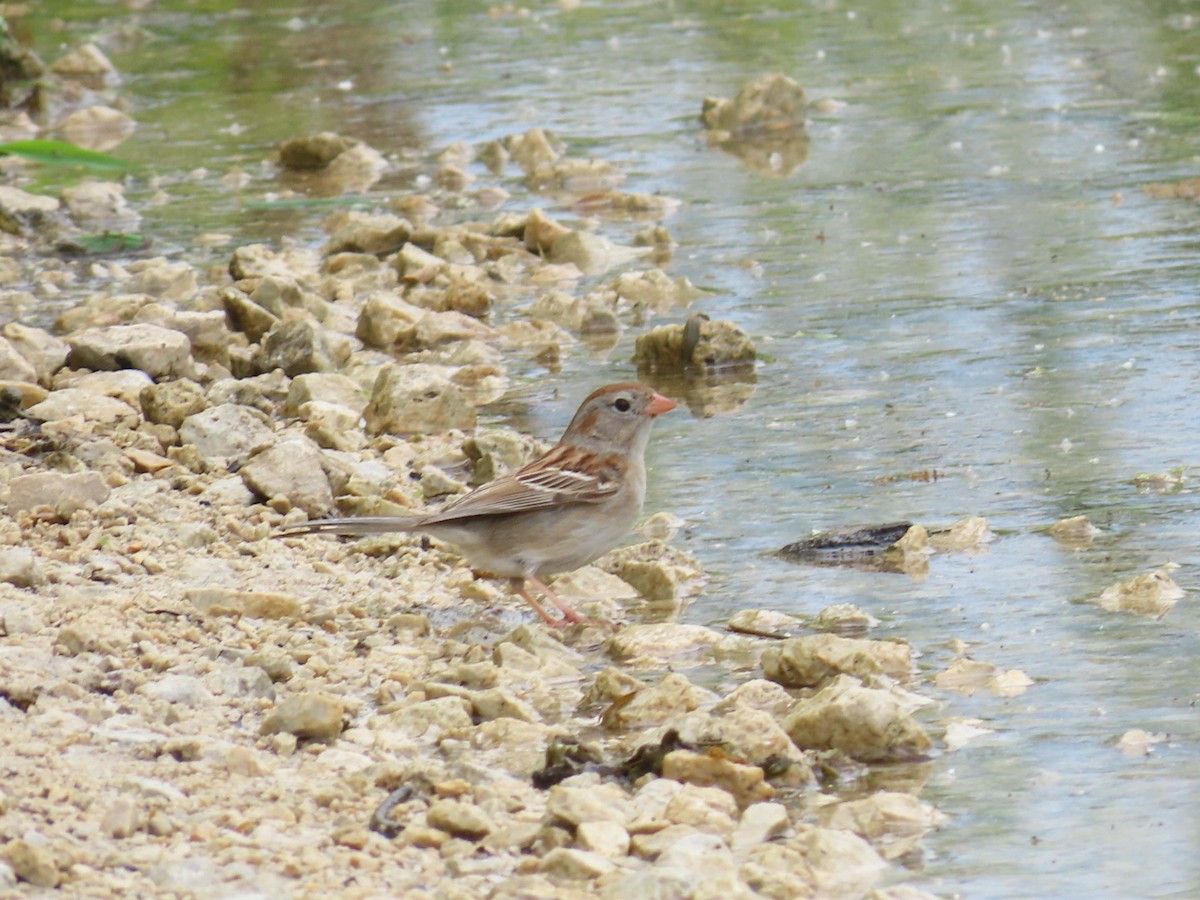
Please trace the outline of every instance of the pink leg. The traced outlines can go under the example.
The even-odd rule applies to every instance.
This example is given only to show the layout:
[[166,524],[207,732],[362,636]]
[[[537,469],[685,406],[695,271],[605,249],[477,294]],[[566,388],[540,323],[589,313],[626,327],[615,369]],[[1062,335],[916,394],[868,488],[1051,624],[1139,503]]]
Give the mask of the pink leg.
[[[565,610],[563,619],[556,619],[547,612],[528,591],[525,586],[525,580],[515,578],[511,580],[514,591],[527,602],[547,625],[554,628],[564,628],[569,626],[573,620],[565,617]],[[578,618],[578,613],[571,613]],[[535,587],[539,584],[535,579]]]
[[575,610],[568,604],[554,593],[551,588],[535,576],[528,576],[526,580],[553,603],[562,613],[565,621],[576,623],[586,623],[591,621]]

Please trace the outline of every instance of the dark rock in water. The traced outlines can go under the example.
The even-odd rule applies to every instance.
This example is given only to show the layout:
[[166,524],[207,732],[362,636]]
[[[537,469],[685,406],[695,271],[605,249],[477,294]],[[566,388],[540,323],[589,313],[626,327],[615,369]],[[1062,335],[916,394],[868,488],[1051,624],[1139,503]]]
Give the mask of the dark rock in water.
[[786,559],[818,565],[872,565],[893,544],[905,535],[912,526],[912,522],[896,522],[879,525],[862,525],[848,526],[819,533],[781,548],[777,553]]

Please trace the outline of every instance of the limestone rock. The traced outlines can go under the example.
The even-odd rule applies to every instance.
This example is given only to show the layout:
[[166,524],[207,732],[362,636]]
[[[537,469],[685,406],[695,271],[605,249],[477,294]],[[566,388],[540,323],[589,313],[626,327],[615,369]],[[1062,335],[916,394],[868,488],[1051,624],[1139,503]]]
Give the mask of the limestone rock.
[[52,238],[69,229],[67,220],[60,210],[60,203],[56,198],[30,193],[9,185],[0,185],[0,232],[21,235],[39,235]]
[[650,541],[613,551],[597,560],[595,566],[616,575],[637,589],[644,597],[653,602],[673,602],[698,590],[703,571],[698,561],[684,552],[657,541]]
[[296,376],[292,379],[288,389],[286,408],[289,414],[298,415],[301,407],[306,403],[317,402],[332,404],[347,408],[361,414],[367,403],[367,398],[356,382],[347,376],[336,373],[307,373]]
[[68,336],[67,341],[71,349],[68,362],[72,367],[96,370],[139,369],[156,379],[191,376],[194,370],[190,343],[185,335],[177,331],[150,324],[134,324],[91,328]]
[[902,702],[886,690],[867,688],[851,676],[839,675],[811,698],[799,700],[782,723],[791,738],[801,748],[836,749],[864,762],[900,761],[923,757],[931,749],[932,743],[924,730],[904,707]]
[[71,347],[64,341],[41,329],[15,322],[10,322],[4,326],[2,333],[11,347],[33,366],[36,373],[36,382],[47,385],[51,377],[65,364]]
[[361,142],[334,132],[322,132],[290,140],[281,144],[278,149],[280,164],[286,168],[297,170],[318,170],[326,167],[341,154]]
[[539,869],[546,874],[559,879],[584,881],[599,878],[615,870],[615,864],[601,854],[575,848],[559,847],[552,850],[542,858]]
[[750,849],[783,833],[790,827],[790,817],[786,806],[777,802],[757,802],[746,808],[731,839],[730,846],[735,855],[744,856]]
[[0,602],[0,627],[6,635],[32,634],[40,630],[44,624],[43,619],[26,605],[17,601]]
[[40,888],[54,888],[60,883],[60,875],[54,853],[48,845],[30,842],[19,838],[10,841],[0,848],[0,853],[20,880]]
[[479,840],[495,828],[495,824],[485,811],[474,804],[452,799],[444,799],[433,803],[426,812],[426,820],[429,825],[453,835],[471,840]]
[[242,461],[272,444],[275,438],[269,418],[261,412],[248,406],[227,403],[212,407],[184,418],[179,428],[180,444],[192,444],[204,459]]
[[195,708],[211,701],[213,696],[198,677],[180,674],[168,674],[155,681],[147,683],[140,688],[139,692],[164,702]]
[[669,673],[656,684],[638,691],[629,699],[622,698],[613,708],[602,716],[603,725],[611,729],[622,729],[637,730],[669,723],[677,717],[697,709],[712,707],[719,698],[712,692],[691,684],[685,676],[677,673]]
[[319,740],[329,740],[337,738],[342,732],[344,707],[340,699],[318,692],[307,692],[289,697],[277,705],[263,720],[261,734],[291,733],[298,737]]
[[717,787],[728,792],[741,808],[774,797],[775,789],[766,783],[763,769],[757,766],[740,764],[731,759],[699,753],[689,750],[677,750],[664,755],[662,763],[662,776],[695,785]]
[[227,358],[229,345],[232,337],[227,322],[227,315],[221,310],[202,311],[180,310],[158,303],[152,303],[140,308],[134,318],[134,323],[147,323],[178,331],[186,335],[194,351],[208,358]]
[[724,636],[706,626],[668,623],[656,623],[643,625],[633,625],[620,629],[609,641],[609,651],[616,658],[641,662],[649,660],[662,661],[682,656],[694,656],[710,652],[724,641]]
[[815,779],[807,760],[771,712],[740,704],[724,709],[719,706],[685,714],[669,722],[685,744],[699,748],[718,747],[732,756],[760,766],[772,761],[776,779],[791,786],[810,785]]
[[183,595],[200,611],[210,615],[245,615],[253,618],[276,619],[288,618],[299,619],[303,612],[303,606],[294,595],[280,592],[250,591],[224,587],[213,586],[188,589]]
[[585,786],[557,785],[551,788],[546,805],[547,815],[572,827],[577,827],[585,822],[606,821],[622,825],[626,822],[629,797],[617,784],[607,783]]
[[734,833],[738,816],[737,804],[733,796],[724,790],[715,787],[699,786],[685,783],[679,791],[666,805],[664,817],[673,824],[690,826],[698,831],[728,839]]
[[630,847],[630,836],[623,826],[614,821],[596,820],[581,823],[576,830],[576,839],[582,848],[599,854],[608,859],[618,859],[627,855]]
[[663,270],[655,268],[645,271],[620,273],[615,280],[613,288],[620,298],[658,312],[667,312],[673,307],[686,305],[705,293],[694,287],[687,278],[671,279]]
[[396,251],[408,241],[413,231],[413,225],[409,220],[393,214],[371,214],[353,211],[346,211],[332,216],[323,224],[329,237],[325,250],[327,256],[343,253],[358,253],[381,255]]
[[136,130],[136,120],[119,110],[106,106],[96,105],[77,110],[58,123],[63,135],[68,142],[85,149],[106,152],[118,146]]
[[1100,529],[1093,525],[1085,514],[1060,520],[1048,528],[1048,532],[1053,539],[1062,545],[1075,549],[1085,549],[1091,546],[1094,538],[1100,533]]
[[383,734],[391,732],[398,736],[411,739],[421,738],[435,740],[446,732],[469,728],[473,725],[471,704],[465,699],[457,696],[445,696],[408,705],[378,718],[373,726]]
[[32,549],[25,547],[0,547],[0,581],[20,587],[32,587],[45,582],[45,576],[37,557]]
[[27,382],[37,382],[38,374],[35,368],[16,348],[7,338],[0,337],[0,380]]
[[979,551],[996,538],[991,531],[986,518],[975,516],[966,516],[951,524],[948,528],[929,531],[929,543],[938,552]]
[[334,508],[333,491],[325,471],[323,453],[313,444],[304,438],[291,438],[275,444],[252,457],[239,472],[247,486],[268,500],[284,498],[291,506],[301,508],[313,518],[329,514]]
[[467,429],[473,428],[476,420],[475,409],[467,400],[463,390],[443,374],[439,367],[421,364],[407,366],[386,365],[379,372],[364,414],[368,433],[376,434],[440,433],[454,428]]
[[407,302],[394,292],[376,292],[368,297],[360,312],[355,335],[367,346],[390,350],[401,339],[415,330],[416,325],[426,313],[425,309]]
[[558,236],[551,245],[548,256],[549,261],[557,265],[568,264],[576,266],[581,272],[591,275],[601,274],[615,267],[626,264],[648,254],[646,249],[620,246],[602,236],[590,232],[574,230]]
[[103,52],[93,43],[85,43],[73,48],[49,66],[50,72],[81,83],[92,89],[99,89],[117,83],[120,79],[116,68]]
[[799,825],[796,829],[797,834],[787,841],[786,846],[797,849],[810,867],[818,896],[860,896],[877,881],[886,864],[876,851],[862,838],[848,831]]
[[769,647],[763,652],[762,664],[765,677],[786,687],[811,687],[832,676],[843,672],[863,680],[882,674],[901,681],[909,678],[913,672],[912,648],[906,643],[845,638],[830,634],[817,634],[789,639],[780,644]]
[[474,463],[471,485],[485,484],[526,464],[536,456],[539,448],[535,439],[508,428],[481,428],[463,441],[463,451]]
[[146,373],[136,369],[124,369],[115,371],[86,372],[72,379],[70,383],[71,387],[99,397],[106,397],[118,399],[135,409],[140,407],[140,395],[143,388],[154,383]]
[[811,622],[812,627],[818,631],[840,634],[844,636],[862,636],[879,624],[879,620],[861,608],[852,604],[844,603],[824,607]]
[[73,387],[52,391],[41,401],[28,408],[27,412],[34,418],[49,422],[78,417],[90,422],[101,424],[123,424],[133,427],[139,422],[140,417],[136,409],[119,399],[96,395],[88,391]]
[[879,791],[861,799],[845,800],[823,806],[817,812],[822,827],[851,831],[872,842],[894,843],[901,839],[920,835],[944,821],[945,817],[930,805],[923,803],[914,795],[893,791]]
[[281,322],[263,338],[260,352],[256,358],[256,364],[260,372],[267,372],[277,368],[292,377],[306,373],[331,371],[348,359],[351,351],[348,345],[338,341],[316,322],[306,317],[301,317]]
[[234,330],[244,333],[250,341],[256,343],[280,324],[280,318],[256,302],[244,292],[234,287],[230,287],[221,292],[221,299],[224,310]]
[[139,402],[144,416],[148,421],[160,424],[166,424],[178,429],[186,418],[204,410],[207,405],[203,389],[195,382],[186,378],[144,386],[139,393]]
[[53,472],[40,472],[17,476],[11,481],[8,508],[9,514],[40,507],[51,507],[64,519],[69,518],[76,510],[90,508],[106,501],[111,490],[100,473],[93,471],[68,474]]
[[79,226],[91,232],[125,232],[137,230],[141,216],[129,206],[124,196],[124,188],[120,183],[87,181],[63,188],[61,197],[69,212]]

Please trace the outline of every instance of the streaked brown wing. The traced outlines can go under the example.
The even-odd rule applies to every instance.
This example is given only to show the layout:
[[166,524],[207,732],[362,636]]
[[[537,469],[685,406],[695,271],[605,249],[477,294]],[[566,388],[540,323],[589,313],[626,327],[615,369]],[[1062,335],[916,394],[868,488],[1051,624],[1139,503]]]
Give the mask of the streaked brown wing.
[[619,474],[609,460],[596,474],[586,474],[573,467],[581,463],[582,452],[576,448],[559,446],[546,455],[515,472],[475,489],[423,521],[426,525],[485,515],[494,515],[547,508],[572,503],[598,503],[614,495],[620,489]]

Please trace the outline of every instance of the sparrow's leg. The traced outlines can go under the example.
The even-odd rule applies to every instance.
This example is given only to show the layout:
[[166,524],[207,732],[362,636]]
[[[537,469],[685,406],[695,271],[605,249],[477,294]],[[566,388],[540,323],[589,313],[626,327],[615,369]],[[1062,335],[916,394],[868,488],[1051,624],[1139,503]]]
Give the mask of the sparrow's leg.
[[[564,608],[564,618],[558,619],[550,615],[543,607],[528,591],[525,586],[526,579],[518,578],[512,578],[510,582],[514,591],[527,602],[545,623],[553,628],[566,628],[574,621],[584,620],[572,610],[571,615],[574,619],[567,617],[567,612]],[[535,579],[530,579],[537,587],[540,583]],[[563,608],[560,600],[555,603]],[[538,590],[545,590],[543,585]],[[552,594],[546,593],[554,599]]]
[[563,621],[571,623],[585,623],[589,621],[553,592],[551,588],[535,576],[529,575],[525,579],[529,583],[554,604],[563,613]]

